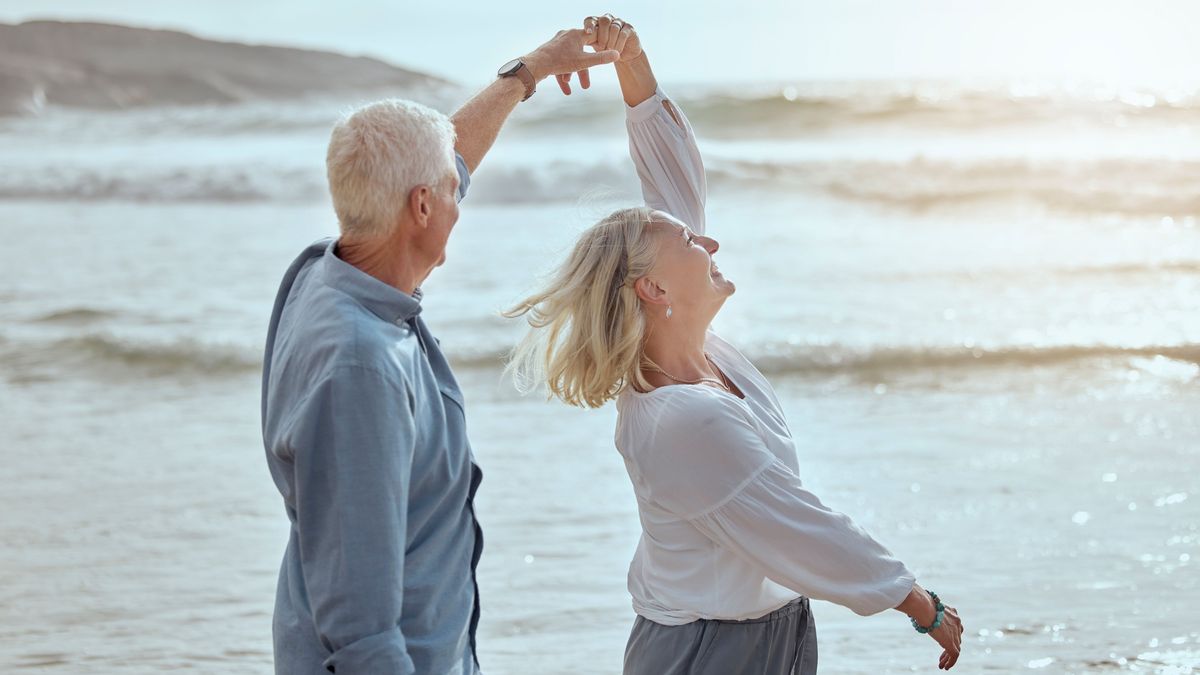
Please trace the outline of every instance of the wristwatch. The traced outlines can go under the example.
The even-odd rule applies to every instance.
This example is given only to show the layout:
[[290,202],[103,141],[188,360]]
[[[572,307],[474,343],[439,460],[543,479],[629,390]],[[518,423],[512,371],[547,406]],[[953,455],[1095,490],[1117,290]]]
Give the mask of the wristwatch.
[[497,74],[498,77],[518,77],[525,86],[526,92],[522,101],[527,100],[535,93],[536,80],[522,59],[517,58],[503,65],[499,70]]

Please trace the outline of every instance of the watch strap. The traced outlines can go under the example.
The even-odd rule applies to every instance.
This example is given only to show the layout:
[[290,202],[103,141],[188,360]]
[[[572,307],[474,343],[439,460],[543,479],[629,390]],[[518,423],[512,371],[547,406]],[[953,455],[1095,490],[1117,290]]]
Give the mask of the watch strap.
[[516,76],[524,85],[526,91],[522,101],[528,100],[535,92],[536,88],[536,81],[530,70],[523,60],[518,60],[518,66],[506,72],[500,74],[503,77],[509,77]]

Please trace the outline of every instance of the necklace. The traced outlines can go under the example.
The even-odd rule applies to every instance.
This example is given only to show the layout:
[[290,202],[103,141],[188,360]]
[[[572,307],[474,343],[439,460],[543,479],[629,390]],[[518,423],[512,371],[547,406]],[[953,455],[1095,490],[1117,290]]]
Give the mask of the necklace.
[[[724,378],[723,373],[719,379],[716,377],[704,377],[694,380],[687,380],[676,377],[669,373],[647,356],[643,355],[643,359],[648,366],[653,370],[663,375],[674,382],[680,384],[711,384],[732,393],[731,388]],[[713,363],[707,353],[704,353],[705,358],[714,371],[721,373]]]

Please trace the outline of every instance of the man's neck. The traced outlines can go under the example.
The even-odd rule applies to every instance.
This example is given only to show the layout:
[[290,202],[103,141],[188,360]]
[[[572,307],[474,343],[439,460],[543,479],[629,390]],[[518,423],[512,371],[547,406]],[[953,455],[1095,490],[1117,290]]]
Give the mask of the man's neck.
[[335,250],[338,257],[363,272],[407,294],[411,295],[432,270],[431,266],[418,264],[412,257],[412,247],[401,246],[391,239],[357,239],[350,237],[341,237]]

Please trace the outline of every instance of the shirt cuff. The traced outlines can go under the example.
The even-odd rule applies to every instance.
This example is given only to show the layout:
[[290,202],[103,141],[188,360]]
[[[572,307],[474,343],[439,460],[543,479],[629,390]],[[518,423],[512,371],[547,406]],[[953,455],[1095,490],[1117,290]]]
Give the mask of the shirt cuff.
[[342,675],[372,675],[380,673],[387,673],[397,675],[412,675],[416,673],[415,665],[406,650],[406,643],[398,627],[362,638],[344,646],[333,653],[323,664],[326,670]]
[[456,152],[455,159],[459,180],[457,201],[461,202],[465,196],[470,183],[470,174],[466,163],[462,156]]
[[627,120],[631,122],[643,122],[648,120],[657,112],[667,112],[663,109],[662,102],[667,98],[659,86],[652,96],[632,107],[626,105]]
[[861,616],[870,616],[896,607],[904,601],[911,591],[916,582],[915,575],[905,567],[903,563],[899,563],[901,571],[895,580],[878,588],[873,592],[864,596],[852,605],[846,605],[850,610]]

